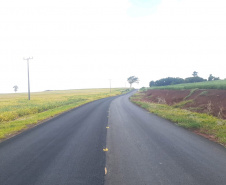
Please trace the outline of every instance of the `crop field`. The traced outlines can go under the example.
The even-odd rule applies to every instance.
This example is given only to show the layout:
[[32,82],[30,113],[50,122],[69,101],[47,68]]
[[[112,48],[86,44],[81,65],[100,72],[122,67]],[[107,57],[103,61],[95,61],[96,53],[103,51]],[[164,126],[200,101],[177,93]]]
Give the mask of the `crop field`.
[[106,97],[118,95],[128,91],[128,89],[112,89],[111,94],[108,89],[84,89],[85,90],[49,91],[34,93],[31,94],[31,100],[29,101],[26,93],[10,94],[0,94],[0,140],[11,136],[22,130],[23,130],[44,120],[52,117],[56,115],[89,102]]
[[224,89],[225,91],[226,87],[226,80],[218,80],[214,81],[199,82],[195,83],[187,83],[174,85],[162,86],[155,86],[148,89],[168,89],[175,90],[192,89]]

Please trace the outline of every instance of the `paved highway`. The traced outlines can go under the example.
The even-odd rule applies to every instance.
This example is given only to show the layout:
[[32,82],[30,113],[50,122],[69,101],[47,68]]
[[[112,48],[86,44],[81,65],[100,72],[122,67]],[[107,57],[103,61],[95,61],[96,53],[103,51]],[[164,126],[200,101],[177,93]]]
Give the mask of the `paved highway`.
[[[107,98],[90,103],[75,109],[51,120],[4,142],[0,143],[0,185],[78,185],[82,184],[93,185],[146,185],[219,185],[226,184],[226,149],[219,145],[175,125],[170,122],[151,114],[128,101],[131,93],[123,96]],[[107,152],[102,151],[105,147],[109,148]],[[105,166],[107,170],[107,174],[105,176]]]

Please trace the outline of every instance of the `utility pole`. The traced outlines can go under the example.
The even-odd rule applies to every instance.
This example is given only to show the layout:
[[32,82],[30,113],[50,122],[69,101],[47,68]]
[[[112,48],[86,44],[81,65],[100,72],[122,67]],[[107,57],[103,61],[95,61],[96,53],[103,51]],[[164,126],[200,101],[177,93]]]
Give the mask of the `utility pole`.
[[30,100],[30,86],[29,73],[29,60],[34,58],[32,57],[27,57],[29,58],[25,58],[23,59],[27,61],[27,65],[28,77],[28,100]]

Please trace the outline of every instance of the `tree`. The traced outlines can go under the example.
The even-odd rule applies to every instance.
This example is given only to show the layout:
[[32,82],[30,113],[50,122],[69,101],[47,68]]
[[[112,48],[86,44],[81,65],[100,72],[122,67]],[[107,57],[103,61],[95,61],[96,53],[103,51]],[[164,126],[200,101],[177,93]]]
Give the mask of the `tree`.
[[185,83],[191,83],[200,82],[207,81],[207,80],[197,76],[198,77],[189,77],[185,79]]
[[211,74],[210,74],[208,78],[208,81],[219,80],[221,79],[218,77],[216,77]]
[[154,82],[155,81],[151,81],[149,84],[150,88],[152,86],[164,86],[169,85],[180,84],[185,83],[184,79],[176,77],[177,78],[171,77],[166,77],[168,78],[163,78]]
[[16,85],[13,87],[15,92],[16,93],[18,89],[18,86]]
[[130,85],[130,89],[131,88],[133,83],[139,83],[139,79],[138,78],[134,76],[130,76],[127,80]]
[[194,71],[192,75],[194,77],[198,77],[198,72]]
[[214,77],[211,73],[208,78],[208,81],[212,81],[214,78]]
[[155,86],[155,82],[154,81],[150,81],[149,85],[150,87]]
[[220,80],[220,78],[218,77],[214,77],[213,81],[214,80]]

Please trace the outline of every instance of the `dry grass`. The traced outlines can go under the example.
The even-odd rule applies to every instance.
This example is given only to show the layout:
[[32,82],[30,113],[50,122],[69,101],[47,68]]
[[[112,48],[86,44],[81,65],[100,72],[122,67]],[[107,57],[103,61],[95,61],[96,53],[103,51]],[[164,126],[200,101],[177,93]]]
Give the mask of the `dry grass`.
[[41,121],[51,117],[62,112],[66,111],[79,106],[86,103],[99,99],[107,97],[121,94],[126,89],[112,89],[112,93],[109,93],[109,89],[87,89],[83,90],[79,90],[57,91],[49,91],[36,93],[32,93],[30,101],[27,100],[27,93],[9,94],[0,94],[0,140],[14,133],[27,128],[29,125],[36,124]]

